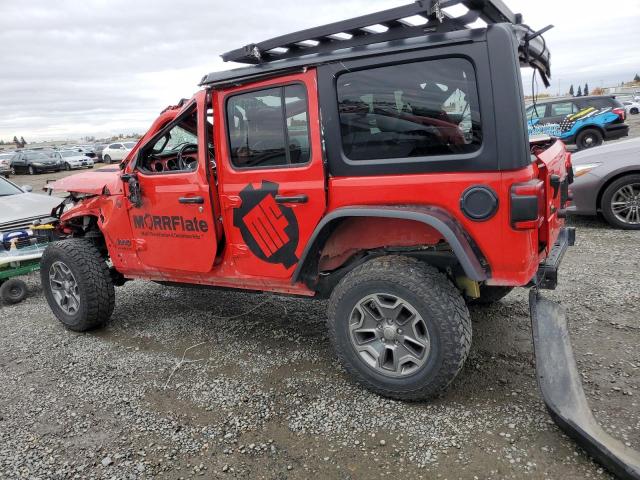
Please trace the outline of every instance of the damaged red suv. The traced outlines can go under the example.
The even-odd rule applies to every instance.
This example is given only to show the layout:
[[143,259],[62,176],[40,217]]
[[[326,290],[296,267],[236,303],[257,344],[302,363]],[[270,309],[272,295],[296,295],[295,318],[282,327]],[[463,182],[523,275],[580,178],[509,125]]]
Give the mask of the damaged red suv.
[[[529,141],[520,73],[521,66],[533,67],[546,84],[550,74],[549,53],[541,34],[529,28],[499,0],[424,1],[251,44],[223,55],[225,60],[250,64],[244,68],[205,75],[199,93],[164,111],[121,164],[57,181],[53,188],[71,192],[59,211],[59,233],[68,237],[48,247],[42,258],[41,278],[49,305],[65,327],[78,331],[94,329],[108,321],[114,306],[114,287],[130,279],[269,292],[328,299],[328,328],[339,359],[358,382],[381,395],[416,401],[440,394],[458,374],[469,352],[473,335],[467,301],[494,302],[516,287],[531,287],[532,320],[541,390],[556,421],[615,472],[630,471],[632,452],[596,428],[585,401],[568,340],[564,315],[558,306],[540,297],[537,290],[556,287],[558,264],[575,235],[563,222],[572,175],[570,157],[561,141],[550,137]],[[442,8],[460,3],[469,11],[453,19]],[[484,29],[466,27],[480,18],[488,25]]]

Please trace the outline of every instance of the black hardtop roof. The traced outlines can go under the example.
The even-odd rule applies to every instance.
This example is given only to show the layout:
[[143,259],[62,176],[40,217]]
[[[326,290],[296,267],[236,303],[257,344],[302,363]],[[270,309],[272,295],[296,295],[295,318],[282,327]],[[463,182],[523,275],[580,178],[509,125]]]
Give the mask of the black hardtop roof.
[[[536,103],[537,105],[557,102],[579,100],[587,100],[592,99],[607,98],[616,99],[616,96],[611,94],[606,94],[602,95],[575,96],[570,96],[550,98],[536,99]],[[532,101],[527,102],[527,106],[533,105]]]
[[[485,39],[483,28],[473,29],[468,26],[479,19],[489,26],[497,23],[510,24],[521,46],[520,61],[539,70],[545,83],[549,74],[549,54],[543,39],[522,22],[522,15],[511,12],[501,0],[419,0],[411,4],[285,35],[230,51],[222,55],[224,60],[250,64],[255,66],[210,73],[202,78],[200,85],[213,86],[238,83],[305,67],[360,57],[466,41],[481,41]],[[454,5],[462,5],[469,11],[458,18],[451,17],[443,10]]]

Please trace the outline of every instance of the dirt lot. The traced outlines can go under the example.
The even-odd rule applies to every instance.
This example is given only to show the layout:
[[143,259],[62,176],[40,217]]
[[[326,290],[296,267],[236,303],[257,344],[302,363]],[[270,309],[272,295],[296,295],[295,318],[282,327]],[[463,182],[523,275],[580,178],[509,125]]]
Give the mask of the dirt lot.
[[[87,334],[67,332],[51,314],[43,298],[37,276],[31,276],[31,297],[22,304],[0,308],[0,478],[291,478],[385,478],[464,479],[508,478],[555,479],[610,478],[554,426],[547,414],[536,387],[526,291],[515,291],[494,307],[472,309],[474,344],[464,369],[445,397],[429,403],[405,403],[383,399],[356,386],[335,361],[324,329],[326,303],[279,297],[162,286],[135,281],[117,289],[114,319],[104,330]],[[640,233],[612,230],[599,220],[572,220],[578,229],[577,245],[566,254],[558,290],[545,294],[566,306],[576,355],[591,405],[605,429],[640,450]],[[27,179],[36,187],[51,174]]]

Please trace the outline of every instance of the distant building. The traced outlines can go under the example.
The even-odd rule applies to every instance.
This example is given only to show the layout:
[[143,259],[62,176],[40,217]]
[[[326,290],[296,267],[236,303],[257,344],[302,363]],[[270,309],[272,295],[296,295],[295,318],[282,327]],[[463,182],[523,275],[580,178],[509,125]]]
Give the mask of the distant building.
[[603,88],[606,94],[612,95],[629,96],[636,96],[640,95],[640,85],[633,86],[623,86],[607,87]]

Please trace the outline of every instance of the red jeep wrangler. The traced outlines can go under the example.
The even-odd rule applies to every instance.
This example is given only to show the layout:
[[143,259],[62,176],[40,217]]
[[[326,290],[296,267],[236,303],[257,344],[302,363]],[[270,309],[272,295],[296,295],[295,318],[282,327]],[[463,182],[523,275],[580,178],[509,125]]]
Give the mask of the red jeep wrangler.
[[[564,428],[591,446],[606,444],[601,455],[612,469],[611,439],[583,429],[590,411],[573,407],[585,399],[568,343],[564,317],[556,305],[537,297],[537,288],[555,288],[557,267],[567,246],[573,244],[573,230],[562,225],[572,175],[570,157],[561,141],[549,137],[529,144],[519,67],[530,66],[548,83],[549,53],[540,32],[534,32],[498,0],[424,0],[405,6],[291,34],[228,52],[222,58],[252,66],[206,75],[196,95],[164,110],[121,165],[58,180],[54,187],[71,193],[59,211],[59,229],[70,237],[49,246],[42,259],[42,282],[50,308],[66,327],[80,332],[102,326],[114,308],[114,286],[133,278],[172,284],[195,284],[329,299],[328,326],[335,349],[346,369],[364,386],[383,395],[412,401],[442,393],[460,371],[471,347],[471,320],[465,301],[486,303],[498,300],[516,286],[532,287],[531,303],[541,386],[550,409]],[[443,8],[463,4],[469,12],[454,19]],[[466,28],[473,21],[486,24],[483,28]]]

